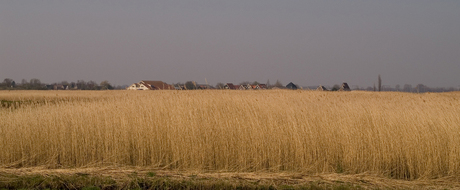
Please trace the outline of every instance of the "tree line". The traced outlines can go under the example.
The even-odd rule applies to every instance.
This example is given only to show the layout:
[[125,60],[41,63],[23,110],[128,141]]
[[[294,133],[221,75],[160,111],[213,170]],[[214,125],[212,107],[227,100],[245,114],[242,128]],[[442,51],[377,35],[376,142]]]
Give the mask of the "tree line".
[[[70,82],[64,81],[56,83],[46,84],[35,78],[29,80],[23,79],[19,83],[10,78],[5,78],[0,84],[0,90],[103,90],[122,89],[126,89],[127,86],[120,86],[122,85],[115,86],[106,80],[99,83],[91,80],[89,81],[79,80],[76,82]],[[419,84],[415,86],[408,84],[402,85],[404,86],[398,85],[392,87],[388,85],[383,85],[380,75],[378,77],[378,86],[361,88],[357,86],[350,86],[352,90],[375,91],[395,91],[419,93],[428,92],[443,92],[460,90],[452,87],[447,88],[441,87],[429,87],[423,84]],[[207,84],[198,84],[193,81],[188,81],[184,83],[175,83],[174,86],[181,86],[188,90],[199,89],[204,86],[208,88],[223,89],[226,84],[219,82],[215,86]],[[269,80],[265,84],[269,88],[280,87],[284,87],[281,81],[278,80],[272,85]],[[262,84],[256,81],[252,82],[247,81],[239,82],[239,85],[245,85],[249,84],[253,85]],[[329,90],[334,91],[338,90],[340,87],[337,83]],[[308,89],[316,89],[317,86],[309,86]]]
[[23,79],[19,83],[9,78],[5,78],[1,84],[0,82],[0,90],[103,90],[122,89],[125,87],[121,86],[114,86],[106,80],[101,82],[102,83],[97,83],[91,80],[89,81],[79,80],[76,82],[70,82],[64,81],[57,83],[53,83],[49,84],[43,83],[38,79],[34,78],[29,80]]

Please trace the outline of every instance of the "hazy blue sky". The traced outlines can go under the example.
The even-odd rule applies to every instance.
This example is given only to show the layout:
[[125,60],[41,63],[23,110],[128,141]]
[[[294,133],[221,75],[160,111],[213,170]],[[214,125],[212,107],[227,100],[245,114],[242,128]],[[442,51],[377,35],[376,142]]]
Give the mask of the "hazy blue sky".
[[346,81],[352,86],[374,86],[380,73],[384,85],[424,84],[433,87],[460,87],[460,0],[381,0],[377,1],[365,0],[310,1],[304,0],[230,0],[136,1],[102,0],[98,1],[2,0],[0,4],[0,80],[11,78],[19,82],[23,79],[37,78],[46,83],[63,81],[92,80],[99,82],[106,80],[116,85],[129,84],[143,80],[162,80],[169,83],[184,82],[192,79],[203,84],[206,78],[210,84],[226,82],[258,81],[264,83],[268,80],[273,83],[278,79],[284,84],[292,82],[304,85],[334,85]]

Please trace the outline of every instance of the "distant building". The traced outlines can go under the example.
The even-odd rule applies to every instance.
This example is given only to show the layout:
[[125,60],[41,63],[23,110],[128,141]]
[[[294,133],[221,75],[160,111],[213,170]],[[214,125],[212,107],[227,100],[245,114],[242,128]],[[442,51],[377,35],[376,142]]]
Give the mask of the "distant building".
[[161,81],[147,81],[143,80],[138,83],[135,83],[131,85],[126,89],[129,90],[175,90],[176,88],[172,85],[170,85]]
[[215,88],[207,84],[197,84],[197,89],[199,89],[206,90],[215,89]]
[[299,89],[299,87],[293,83],[291,81],[287,86],[286,84],[286,88],[289,89],[295,90]]
[[351,90],[348,84],[347,83],[343,83],[340,88],[339,91],[351,91]]
[[260,90],[267,89],[267,85],[265,84],[261,84],[253,85],[249,84],[235,85],[232,83],[226,83],[223,88],[223,89],[240,90]]
[[267,89],[267,85],[265,84],[258,84],[256,88],[257,89]]
[[319,85],[317,89],[319,91],[328,91],[328,89],[321,85]]
[[57,84],[53,84],[51,85],[46,85],[46,88],[49,90],[69,90],[70,88],[70,86],[68,85]]
[[233,85],[233,83],[226,83],[223,88],[226,89],[235,90],[239,88],[239,85]]

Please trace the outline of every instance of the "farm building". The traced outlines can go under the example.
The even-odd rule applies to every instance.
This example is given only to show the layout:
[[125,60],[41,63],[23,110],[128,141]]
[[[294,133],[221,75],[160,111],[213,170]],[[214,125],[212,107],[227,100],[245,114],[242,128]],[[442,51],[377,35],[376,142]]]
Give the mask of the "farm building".
[[176,88],[172,85],[170,85],[161,81],[147,81],[143,80],[138,83],[135,83],[131,85],[126,89],[129,90],[175,90]]
[[328,91],[328,89],[321,85],[319,85],[317,89],[319,91]]
[[256,85],[256,88],[254,89],[267,89],[267,85],[265,84],[260,84]]
[[228,89],[235,90],[239,88],[239,86],[237,85],[233,85],[233,83],[227,83],[224,85],[224,89]]
[[286,88],[289,89],[295,90],[299,89],[299,87],[293,83],[291,81],[287,86],[286,84]]
[[343,83],[340,88],[339,91],[351,91],[351,90],[348,84],[347,83]]
[[254,90],[267,89],[267,88],[266,84],[261,84],[253,85],[249,84],[243,85],[235,85],[232,83],[226,83],[223,88],[225,89],[240,90]]

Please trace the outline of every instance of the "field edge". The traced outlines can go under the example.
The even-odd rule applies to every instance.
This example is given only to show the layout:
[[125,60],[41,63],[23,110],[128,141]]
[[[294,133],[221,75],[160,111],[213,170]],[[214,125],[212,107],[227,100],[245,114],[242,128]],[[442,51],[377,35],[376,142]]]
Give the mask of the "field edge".
[[0,189],[308,189],[314,189],[318,190],[327,189],[442,189],[456,189],[460,188],[460,180],[452,177],[439,179],[410,181],[391,179],[379,176],[368,174],[355,174],[351,175],[334,173],[326,174],[277,173],[268,173],[261,172],[245,173],[213,172],[183,171],[178,171],[164,170],[156,168],[124,168],[111,167],[89,168],[61,169],[50,169],[36,167],[32,168],[6,169],[0,169]]

